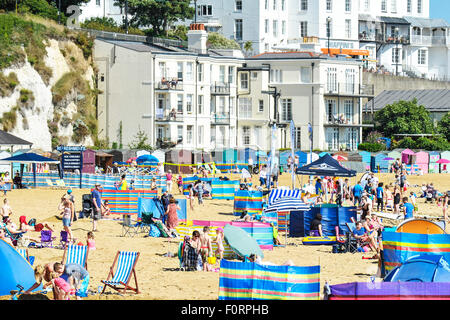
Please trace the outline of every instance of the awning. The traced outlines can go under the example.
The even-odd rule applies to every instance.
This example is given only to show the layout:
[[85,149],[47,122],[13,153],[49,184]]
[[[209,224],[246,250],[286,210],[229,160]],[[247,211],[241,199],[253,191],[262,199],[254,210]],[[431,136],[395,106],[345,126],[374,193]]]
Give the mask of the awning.
[[[371,53],[367,50],[357,49],[346,49],[334,48],[330,48],[330,54],[333,55],[341,55],[360,56],[369,56],[370,54]],[[328,54],[328,48],[322,48],[321,50],[323,54]]]
[[382,16],[381,16],[377,18],[382,22],[388,24],[393,24],[400,25],[398,24],[405,25],[410,25],[410,24],[407,20],[403,18],[392,17]]

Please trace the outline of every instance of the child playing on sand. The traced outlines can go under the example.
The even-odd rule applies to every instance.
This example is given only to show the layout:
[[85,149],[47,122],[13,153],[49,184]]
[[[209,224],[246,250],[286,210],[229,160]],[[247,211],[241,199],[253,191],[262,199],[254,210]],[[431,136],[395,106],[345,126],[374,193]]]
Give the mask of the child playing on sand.
[[223,258],[224,248],[223,244],[224,236],[223,229],[221,228],[217,228],[216,232],[217,236],[214,242],[217,244],[217,248],[215,252],[216,256],[218,255],[220,260],[224,259]]
[[177,183],[179,191],[182,195],[183,192],[183,179],[181,174],[179,174],[177,178]]
[[209,235],[210,228],[206,225],[203,229],[203,233],[200,236],[200,246],[201,244],[200,250],[200,254],[202,259],[203,265],[203,271],[210,271],[210,266],[208,263],[208,258],[212,253],[213,252],[212,247],[212,243],[211,239]]
[[43,285],[44,290],[45,289],[50,285],[54,288],[57,293],[55,297],[53,298],[56,300],[70,300],[70,296],[75,294],[75,290],[73,286],[68,282],[62,278],[61,278],[59,273],[53,272],[51,272],[51,281]]
[[87,234],[87,245],[89,249],[89,251],[95,250],[96,249],[95,244],[95,240],[94,233],[91,231],[90,230]]

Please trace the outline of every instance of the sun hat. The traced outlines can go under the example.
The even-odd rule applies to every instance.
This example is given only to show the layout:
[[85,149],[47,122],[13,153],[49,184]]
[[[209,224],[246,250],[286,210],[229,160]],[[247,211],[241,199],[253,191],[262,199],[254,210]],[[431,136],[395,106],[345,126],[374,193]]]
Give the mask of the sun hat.
[[69,189],[67,191],[68,194],[72,193],[72,191],[73,190]]

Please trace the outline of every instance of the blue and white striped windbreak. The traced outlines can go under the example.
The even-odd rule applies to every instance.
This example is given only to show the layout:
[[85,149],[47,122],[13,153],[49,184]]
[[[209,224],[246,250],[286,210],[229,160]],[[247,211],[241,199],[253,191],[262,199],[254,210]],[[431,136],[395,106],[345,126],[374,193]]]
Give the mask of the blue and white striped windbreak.
[[276,200],[283,197],[290,197],[300,199],[301,197],[301,191],[300,189],[296,189],[292,190],[288,189],[278,188],[279,189],[274,189],[270,191],[268,204],[271,205]]
[[270,203],[266,210],[263,211],[266,213],[276,212],[291,211],[307,211],[311,208],[310,207],[309,205],[304,203],[301,199],[292,197],[282,197],[275,200],[271,205]]

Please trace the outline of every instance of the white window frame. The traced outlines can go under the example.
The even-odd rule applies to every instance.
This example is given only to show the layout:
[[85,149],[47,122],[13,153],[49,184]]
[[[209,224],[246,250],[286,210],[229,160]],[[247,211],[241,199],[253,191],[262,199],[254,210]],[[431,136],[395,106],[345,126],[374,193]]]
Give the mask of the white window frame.
[[239,104],[239,117],[243,119],[248,119],[252,118],[252,99],[247,97],[240,97],[238,102]]
[[193,111],[193,96],[195,95],[191,94],[187,94],[186,97],[186,112],[188,113],[192,113]]
[[281,99],[281,120],[284,121],[289,121],[293,119],[292,100],[291,98],[283,98],[285,99]]
[[308,11],[308,0],[300,0],[300,11]]
[[249,76],[248,72],[241,72],[240,75],[240,88],[244,90],[248,90],[249,88]]

